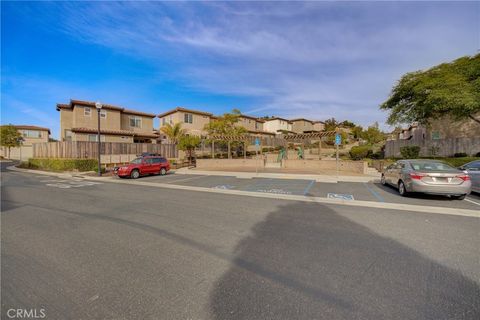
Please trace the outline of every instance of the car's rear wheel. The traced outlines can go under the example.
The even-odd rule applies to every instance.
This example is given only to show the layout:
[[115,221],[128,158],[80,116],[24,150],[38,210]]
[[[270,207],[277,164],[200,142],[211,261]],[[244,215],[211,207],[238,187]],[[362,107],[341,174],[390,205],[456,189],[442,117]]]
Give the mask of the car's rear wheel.
[[462,200],[464,200],[466,198],[466,194],[462,194],[464,195],[454,196],[452,196],[453,199]]
[[382,185],[386,185],[386,180],[385,175],[382,174],[381,179],[381,183]]
[[160,171],[160,175],[166,175],[167,172],[165,168],[161,168]]
[[130,176],[132,179],[136,179],[140,177],[140,173],[139,170],[135,169],[131,172]]
[[408,195],[408,193],[405,187],[405,185],[403,181],[399,181],[398,188],[399,194],[404,197]]

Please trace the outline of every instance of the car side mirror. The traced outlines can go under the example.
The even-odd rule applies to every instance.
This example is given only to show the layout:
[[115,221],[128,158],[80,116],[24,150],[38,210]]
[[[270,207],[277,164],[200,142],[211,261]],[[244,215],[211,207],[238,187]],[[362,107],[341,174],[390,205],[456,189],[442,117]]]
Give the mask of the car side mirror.
[[466,170],[464,166],[460,166],[459,168],[458,166],[458,169],[464,171],[462,170]]

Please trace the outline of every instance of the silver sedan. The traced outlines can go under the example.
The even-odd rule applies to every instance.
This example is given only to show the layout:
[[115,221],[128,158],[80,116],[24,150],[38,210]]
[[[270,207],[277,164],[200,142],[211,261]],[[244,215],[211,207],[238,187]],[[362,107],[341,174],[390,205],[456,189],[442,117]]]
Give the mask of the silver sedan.
[[476,160],[465,164],[459,168],[461,170],[468,174],[471,180],[472,187],[472,191],[480,193],[480,160]]
[[400,160],[389,166],[382,172],[381,181],[382,185],[389,184],[397,188],[401,196],[406,196],[410,193],[414,192],[452,196],[457,199],[464,199],[471,191],[471,180],[468,174],[449,165],[441,161],[429,160]]

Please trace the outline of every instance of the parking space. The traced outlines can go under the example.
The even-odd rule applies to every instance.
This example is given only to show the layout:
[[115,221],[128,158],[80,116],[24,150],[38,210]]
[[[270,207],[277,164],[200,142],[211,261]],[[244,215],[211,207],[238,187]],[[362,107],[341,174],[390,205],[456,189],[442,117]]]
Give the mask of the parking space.
[[283,195],[302,195],[316,197],[322,197],[346,200],[354,200],[406,204],[480,210],[480,196],[473,194],[468,197],[464,200],[455,200],[447,197],[430,195],[417,194],[406,197],[401,197],[395,188],[388,186],[383,186],[379,183],[369,182],[370,183],[352,182],[324,183],[307,180],[255,178],[249,179],[241,179],[231,176],[198,175],[180,174],[171,173],[165,176],[157,176],[143,177],[141,180],[162,183],[218,189],[239,190],[243,191],[269,193]]

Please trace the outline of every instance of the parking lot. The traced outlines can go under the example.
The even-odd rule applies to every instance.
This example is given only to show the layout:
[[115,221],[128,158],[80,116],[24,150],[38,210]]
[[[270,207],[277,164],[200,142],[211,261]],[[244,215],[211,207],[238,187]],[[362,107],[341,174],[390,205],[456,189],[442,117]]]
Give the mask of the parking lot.
[[246,191],[277,194],[298,195],[333,198],[352,201],[356,200],[417,205],[423,205],[454,208],[480,210],[480,195],[476,194],[471,194],[464,200],[456,200],[443,196],[417,194],[406,197],[401,197],[395,188],[388,186],[383,186],[378,182],[370,182],[366,183],[354,182],[323,183],[312,180],[275,179],[261,178],[242,179],[231,176],[217,176],[201,175],[179,174],[171,173],[165,176],[150,176],[140,178],[140,181],[145,181],[197,187]]

